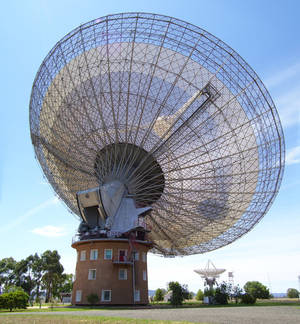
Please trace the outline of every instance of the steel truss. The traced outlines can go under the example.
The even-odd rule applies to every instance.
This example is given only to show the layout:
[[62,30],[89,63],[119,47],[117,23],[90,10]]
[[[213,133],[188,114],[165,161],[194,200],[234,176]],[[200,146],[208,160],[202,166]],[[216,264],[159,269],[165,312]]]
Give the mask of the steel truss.
[[31,136],[37,158],[45,175],[57,194],[75,214],[79,215],[76,199],[76,192],[99,186],[109,179],[121,179],[127,187],[130,195],[141,205],[151,205],[154,211],[146,219],[147,224],[152,230],[150,235],[154,245],[152,252],[167,255],[186,255],[206,252],[229,244],[250,230],[268,211],[279,189],[284,167],[284,147],[283,134],[278,114],[269,93],[254,71],[234,50],[217,38],[200,28],[178,19],[160,15],[141,13],[125,13],[103,17],[80,26],[68,34],[54,46],[43,62],[34,81],[30,103],[30,116]]

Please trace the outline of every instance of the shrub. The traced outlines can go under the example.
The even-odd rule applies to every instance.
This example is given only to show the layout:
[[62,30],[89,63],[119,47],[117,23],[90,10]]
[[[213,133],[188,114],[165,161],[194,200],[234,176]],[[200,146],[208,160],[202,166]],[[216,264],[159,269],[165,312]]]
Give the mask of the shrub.
[[205,288],[204,292],[204,296],[209,297],[213,297],[215,294],[215,290],[214,288],[208,289],[210,288]]
[[232,286],[224,282],[223,283],[222,283],[215,289],[215,293],[214,300],[216,304],[220,304],[223,305],[228,304],[228,300],[230,296],[231,287]]
[[244,293],[246,294],[241,295],[241,303],[248,304],[254,304],[256,302],[256,298],[250,294],[248,293]]
[[268,299],[272,297],[271,296],[268,288],[259,282],[257,281],[249,281],[244,285],[244,289],[246,293],[250,294],[256,298],[264,299]]
[[87,298],[88,302],[92,305],[96,304],[99,300],[99,298],[97,294],[93,293],[87,296]]
[[204,296],[204,294],[202,290],[200,289],[199,289],[196,295],[196,300],[201,301],[203,300]]
[[11,311],[16,308],[22,308],[26,309],[28,302],[29,298],[28,294],[23,291],[19,290],[11,292],[1,294],[0,296],[0,308],[8,309]]
[[26,309],[27,305],[28,305],[29,295],[26,293],[22,291],[16,291],[13,293],[14,295],[15,304],[16,308],[21,308]]
[[290,287],[287,291],[287,297],[290,298],[297,298],[299,297],[299,293],[297,289],[291,288]]
[[154,300],[156,302],[163,301],[164,297],[164,293],[162,289],[160,288],[159,288],[155,291]]
[[5,297],[4,299],[3,295],[4,294],[0,295],[0,309],[5,309]]
[[180,305],[182,305],[182,303],[184,299],[184,290],[182,286],[177,282],[170,282],[168,285],[170,291],[171,289],[172,293],[170,300],[171,304],[176,307]]
[[232,287],[232,291],[231,296],[233,299],[234,297],[235,303],[238,303],[239,299],[241,299],[241,298],[243,291],[239,286],[239,285]]

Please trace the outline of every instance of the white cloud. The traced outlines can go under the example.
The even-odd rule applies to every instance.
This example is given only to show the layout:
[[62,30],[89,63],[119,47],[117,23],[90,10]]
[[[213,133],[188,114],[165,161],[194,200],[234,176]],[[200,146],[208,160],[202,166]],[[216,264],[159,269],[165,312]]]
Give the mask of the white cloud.
[[300,79],[299,77],[300,73],[300,62],[293,65],[287,67],[281,70],[265,81],[267,88],[271,88],[274,94],[274,101],[279,112],[281,120],[283,127],[288,127],[300,124]]
[[68,234],[66,230],[62,227],[52,226],[53,225],[49,225],[42,227],[33,229],[32,232],[33,233],[41,236],[52,237],[57,237],[64,236]]
[[23,223],[30,217],[36,214],[42,210],[50,206],[57,204],[59,201],[60,200],[56,197],[51,199],[50,199],[30,209],[23,214],[19,216],[13,221],[5,225],[0,228],[0,232],[4,232],[13,228]]
[[278,86],[280,86],[284,83],[294,78],[298,78],[300,71],[300,63],[297,63],[284,69],[275,74],[271,77],[265,80],[265,83],[268,88],[274,88]]
[[287,152],[286,157],[286,164],[289,165],[293,164],[300,163],[300,146],[296,146]]
[[275,98],[275,102],[280,114],[280,118],[284,127],[292,126],[296,124],[300,124],[300,95],[299,97],[300,89],[300,79],[299,82],[299,86],[295,87],[291,90],[290,91],[280,95]]

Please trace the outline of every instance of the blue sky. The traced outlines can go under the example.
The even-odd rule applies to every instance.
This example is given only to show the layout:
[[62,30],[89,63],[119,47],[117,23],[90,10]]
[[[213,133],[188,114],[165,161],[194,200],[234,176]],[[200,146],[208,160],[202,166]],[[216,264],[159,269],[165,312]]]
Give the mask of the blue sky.
[[[287,153],[285,173],[280,191],[268,214],[250,233],[228,246],[207,254],[171,259],[149,256],[148,263],[149,289],[164,287],[169,280],[177,280],[188,285],[194,291],[203,286],[199,276],[192,270],[204,266],[209,258],[219,267],[234,271],[234,281],[242,285],[248,280],[258,280],[270,287],[272,292],[284,292],[290,287],[299,288],[297,277],[300,273],[300,119],[300,44],[299,40],[300,22],[299,18],[300,2],[288,0],[282,1],[215,1],[175,1],[143,1],[23,1],[2,2],[0,16],[1,44],[0,62],[1,67],[0,172],[0,258],[11,256],[18,260],[36,252],[41,253],[48,249],[57,249],[62,257],[62,262],[67,272],[74,272],[76,255],[70,244],[78,224],[77,219],[67,211],[47,183],[35,158],[30,138],[29,123],[29,101],[32,83],[41,62],[57,41],[80,24],[108,14],[132,11],[152,12],[176,17],[201,27],[224,41],[242,56],[258,74],[267,87],[278,109],[284,129]],[[226,273],[221,279],[227,279]]]

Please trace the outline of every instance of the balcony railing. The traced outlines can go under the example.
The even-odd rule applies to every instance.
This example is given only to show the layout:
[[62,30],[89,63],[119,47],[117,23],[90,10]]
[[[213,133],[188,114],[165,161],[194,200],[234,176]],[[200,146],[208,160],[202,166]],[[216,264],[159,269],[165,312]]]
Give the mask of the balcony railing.
[[[92,229],[82,234],[77,234],[72,237],[72,244],[73,244],[80,241],[87,240],[98,239],[113,238],[117,238],[124,239],[128,238],[128,235],[124,234],[121,232],[115,232],[103,230],[99,230]],[[137,233],[136,240],[145,241],[147,238],[147,232],[151,230],[150,226],[146,224],[146,222],[141,218],[140,218],[135,222],[134,227],[138,228],[139,227],[143,228],[145,230],[138,230]]]
[[133,261],[126,256],[120,256],[113,258],[112,262],[115,264],[125,265],[128,264],[130,265],[133,264]]

